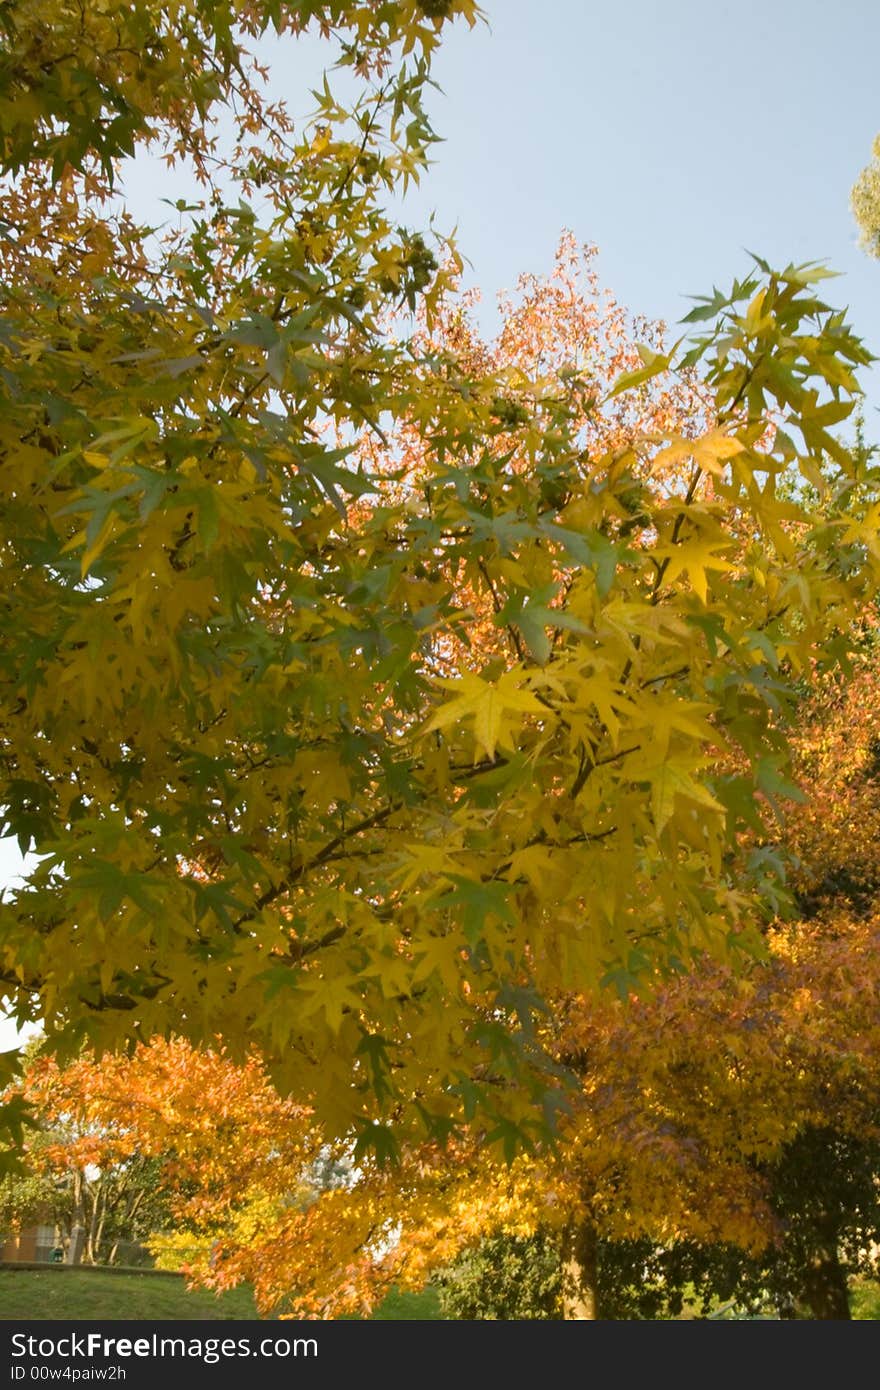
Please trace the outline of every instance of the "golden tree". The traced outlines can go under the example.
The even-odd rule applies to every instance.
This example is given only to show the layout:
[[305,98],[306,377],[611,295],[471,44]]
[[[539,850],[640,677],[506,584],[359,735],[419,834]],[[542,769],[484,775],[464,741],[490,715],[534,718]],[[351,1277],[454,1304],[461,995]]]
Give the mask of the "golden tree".
[[[477,16],[472,0],[189,4],[13,2],[2,11],[7,56],[0,70],[0,162],[4,175],[0,364],[3,614],[0,660],[3,827],[40,858],[14,903],[2,904],[2,985],[18,1019],[39,1018],[64,1056],[170,1034],[266,1055],[276,1083],[363,1154],[470,1123],[510,1152],[543,1136],[560,1063],[534,1022],[558,995],[590,993],[611,970],[622,984],[700,951],[749,947],[763,908],[765,862],[743,862],[739,839],[755,795],[778,788],[788,753],[778,714],[803,671],[839,658],[854,614],[877,587],[876,502],[860,463],[828,431],[852,411],[866,349],[814,289],[820,270],[765,267],[695,311],[707,331],[675,358],[651,345],[613,384],[607,344],[548,357],[523,316],[492,361],[437,332],[454,269],[387,213],[387,198],[419,173],[432,138],[420,99],[445,22]],[[272,27],[290,44],[308,27],[320,30],[357,89],[347,108],[324,86],[315,122],[295,130],[283,105],[266,103],[247,45]],[[125,210],[125,155],[147,149],[191,171],[202,192],[162,240]],[[814,479],[827,456],[832,467],[817,497],[783,492],[792,475]],[[646,386],[663,376],[670,407],[642,416]],[[422,319],[389,332],[388,313],[403,306]],[[366,435],[386,449],[381,468],[365,463]],[[418,477],[397,450],[416,437]],[[736,762],[736,774],[718,776],[720,750]],[[677,406],[692,392],[695,414],[685,423]],[[849,505],[854,488],[865,491],[861,520]],[[235,131],[231,149],[218,139],[224,117]],[[481,658],[488,618],[497,639]]]

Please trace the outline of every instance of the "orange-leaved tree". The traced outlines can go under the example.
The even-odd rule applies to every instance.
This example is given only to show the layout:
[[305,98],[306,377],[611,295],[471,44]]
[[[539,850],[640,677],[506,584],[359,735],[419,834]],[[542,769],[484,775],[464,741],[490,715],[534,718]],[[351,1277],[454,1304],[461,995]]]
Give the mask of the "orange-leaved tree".
[[30,1059],[17,1091],[30,1108],[32,1121],[22,1155],[29,1172],[56,1190],[67,1238],[76,1225],[83,1231],[82,1258],[88,1263],[112,1263],[119,1239],[152,1238],[168,1262],[209,1256],[217,1232],[235,1231],[237,1240],[247,1240],[277,1209],[306,1202],[319,1172],[328,1165],[309,1113],[276,1093],[256,1057],[236,1065],[218,1049],[196,1049],[182,1039],[157,1040],[138,1046],[131,1056],[95,1058],[85,1054],[61,1068],[52,1057],[37,1054]]

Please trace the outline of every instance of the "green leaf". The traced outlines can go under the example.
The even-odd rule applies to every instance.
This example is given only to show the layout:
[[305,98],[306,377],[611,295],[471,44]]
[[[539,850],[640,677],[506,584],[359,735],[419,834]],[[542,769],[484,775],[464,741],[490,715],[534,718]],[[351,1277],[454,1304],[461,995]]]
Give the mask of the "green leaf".
[[200,490],[198,494],[198,532],[199,538],[206,553],[210,552],[218,538],[219,530],[219,511],[216,497],[213,487],[208,486]]
[[390,1127],[375,1121],[366,1124],[360,1129],[355,1139],[354,1152],[354,1162],[372,1157],[379,1169],[389,1166],[396,1167],[399,1163],[399,1148],[397,1139]]
[[500,883],[481,883],[453,874],[446,875],[455,885],[454,890],[428,902],[427,907],[432,911],[452,911],[458,915],[460,911],[465,939],[472,948],[476,948],[482,940],[488,920],[493,918],[511,925],[516,925],[516,919],[507,897],[512,890],[512,885]]

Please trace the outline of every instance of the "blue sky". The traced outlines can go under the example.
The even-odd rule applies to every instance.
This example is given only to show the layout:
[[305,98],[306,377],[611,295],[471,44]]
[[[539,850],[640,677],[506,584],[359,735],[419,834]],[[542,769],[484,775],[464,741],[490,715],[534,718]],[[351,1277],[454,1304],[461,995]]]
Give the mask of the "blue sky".
[[[496,291],[512,287],[520,271],[548,271],[560,230],[570,228],[579,240],[598,243],[601,278],[632,311],[675,322],[689,307],[685,296],[725,285],[748,269],[747,248],[778,264],[821,259],[843,274],[825,288],[834,305],[849,305],[852,323],[874,351],[880,354],[880,264],[860,252],[849,206],[849,188],[869,157],[872,139],[880,127],[880,8],[874,0],[839,0],[834,8],[817,0],[677,0],[610,3],[604,0],[487,0],[488,25],[471,32],[459,23],[447,33],[434,67],[442,91],[431,96],[434,126],[444,138],[422,187],[408,200],[407,219],[416,226],[432,212],[444,232],[457,225],[459,247],[471,263],[466,282],[482,286],[484,324],[491,329]],[[160,169],[140,167],[130,187],[143,214],[153,216],[171,190]],[[272,83],[300,113],[309,109],[305,68],[287,59]],[[868,437],[880,438],[880,371],[865,378],[869,402]],[[0,843],[0,884],[19,868],[19,856],[10,843]]]
[[[677,0],[610,3],[606,0],[492,0],[484,6],[490,25],[472,33],[458,24],[440,49],[434,72],[444,92],[431,103],[435,127],[446,138],[418,198],[422,208],[436,207],[440,226],[458,225],[458,240],[491,307],[497,289],[512,286],[519,271],[548,269],[560,228],[599,245],[601,278],[631,310],[673,322],[688,310],[686,294],[707,293],[748,269],[748,249],[777,264],[821,259],[843,274],[825,288],[834,305],[849,305],[854,326],[875,352],[880,353],[880,264],[861,252],[849,206],[850,187],[869,157],[872,139],[880,128],[880,7],[872,0],[841,0],[833,7],[815,0]],[[870,389],[871,404],[880,407],[880,376],[874,368]]]

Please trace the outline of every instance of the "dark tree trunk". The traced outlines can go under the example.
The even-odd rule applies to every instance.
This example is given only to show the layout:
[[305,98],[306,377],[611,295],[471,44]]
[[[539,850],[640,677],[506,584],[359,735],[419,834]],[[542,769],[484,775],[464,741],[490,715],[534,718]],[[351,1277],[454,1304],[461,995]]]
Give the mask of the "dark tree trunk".
[[600,1318],[598,1296],[597,1232],[594,1226],[587,1218],[577,1223],[572,1223],[564,1233],[562,1250],[563,1302],[563,1315],[566,1320],[595,1320]]
[[830,1240],[816,1247],[803,1276],[801,1298],[803,1316],[816,1320],[850,1320],[848,1289],[845,1271],[840,1263],[835,1242]]

